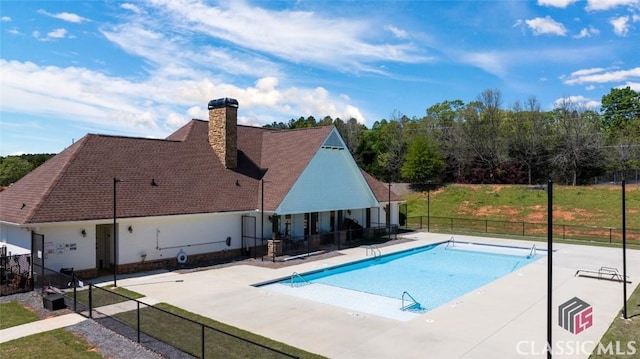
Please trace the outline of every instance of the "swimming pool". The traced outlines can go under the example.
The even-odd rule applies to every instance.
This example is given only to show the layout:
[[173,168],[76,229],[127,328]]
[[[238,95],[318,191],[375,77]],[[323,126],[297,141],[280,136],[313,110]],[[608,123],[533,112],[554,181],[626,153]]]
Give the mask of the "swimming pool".
[[541,257],[540,253],[532,255],[529,248],[509,247],[500,247],[459,243],[452,246],[448,243],[423,247],[313,272],[299,274],[267,286],[271,290],[338,305],[353,301],[363,304],[379,300],[381,306],[389,305],[397,312],[402,305],[403,292],[407,292],[426,311],[437,307],[527,265]]

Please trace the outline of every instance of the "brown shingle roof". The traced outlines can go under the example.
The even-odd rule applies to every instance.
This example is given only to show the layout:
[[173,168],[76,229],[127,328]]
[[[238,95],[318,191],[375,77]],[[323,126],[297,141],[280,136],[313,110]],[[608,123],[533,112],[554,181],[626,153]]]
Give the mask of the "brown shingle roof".
[[[164,140],[90,134],[48,161],[16,183],[0,193],[0,220],[18,224],[107,219],[113,217],[113,178],[124,180],[117,184],[118,217],[138,217],[254,210],[261,207],[261,179],[268,181],[265,185],[265,210],[272,210],[277,207],[309,162],[333,127],[324,127],[286,131],[243,126],[238,126],[238,168],[226,169],[215,154],[208,142],[208,121],[193,120]],[[375,195],[384,202],[387,198],[386,187],[363,172]],[[158,186],[151,186],[152,178]]]

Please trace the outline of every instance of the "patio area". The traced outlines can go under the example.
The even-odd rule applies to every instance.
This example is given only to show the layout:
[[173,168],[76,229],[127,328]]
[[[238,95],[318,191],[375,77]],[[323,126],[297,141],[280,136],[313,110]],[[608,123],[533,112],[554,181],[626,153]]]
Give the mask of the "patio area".
[[[546,300],[547,257],[543,258],[439,307],[408,320],[398,320],[266,290],[252,285],[290,276],[293,272],[302,273],[366,258],[366,247],[344,249],[340,254],[322,258],[310,258],[291,261],[292,265],[273,267],[238,264],[214,269],[184,272],[164,272],[118,280],[119,285],[154,299],[330,358],[375,358],[404,357],[467,358],[546,357]],[[563,353],[554,355],[559,358],[587,358],[622,306],[622,283],[574,276],[578,269],[595,270],[602,267],[622,268],[622,249],[563,244],[554,244],[553,268],[553,340],[557,348],[564,347]],[[557,306],[577,296],[593,308],[593,325],[576,336],[557,325]],[[449,240],[451,235],[424,233],[407,234],[396,244],[380,248],[383,255],[394,252]],[[534,242],[539,249],[546,247],[546,243],[455,235],[455,240],[511,246],[531,247]],[[632,283],[627,286],[628,296],[634,290],[640,277],[640,251],[627,250],[627,269]]]

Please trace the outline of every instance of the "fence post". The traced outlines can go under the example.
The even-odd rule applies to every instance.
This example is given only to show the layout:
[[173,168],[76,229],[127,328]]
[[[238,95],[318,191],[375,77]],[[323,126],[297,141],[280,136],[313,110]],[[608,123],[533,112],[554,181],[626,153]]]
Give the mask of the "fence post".
[[524,238],[525,234],[525,222],[522,222],[522,235]]
[[488,233],[488,220],[485,220],[485,233]]
[[205,357],[205,328],[204,324],[201,324],[201,357],[204,359]]
[[418,217],[420,218],[420,229],[422,229],[422,216]]
[[137,303],[137,342],[140,343],[140,331],[141,333],[140,326],[140,301],[136,301]]
[[73,304],[74,312],[78,313],[77,312],[77,293],[76,278],[74,273],[72,272],[73,290]]
[[612,241],[612,228],[609,228],[609,242],[611,245]]
[[566,235],[565,229],[565,225],[564,224],[562,225],[563,231],[563,241],[565,238],[565,233]]
[[450,218],[450,230],[453,231],[453,218]]
[[89,318],[92,318],[92,307],[93,309],[92,300],[92,290],[93,284],[89,284]]

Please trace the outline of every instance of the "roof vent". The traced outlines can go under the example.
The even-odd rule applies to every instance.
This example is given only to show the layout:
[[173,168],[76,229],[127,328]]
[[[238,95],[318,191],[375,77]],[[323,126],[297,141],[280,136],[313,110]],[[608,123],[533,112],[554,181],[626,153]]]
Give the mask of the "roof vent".
[[341,140],[336,130],[333,130],[325,141],[322,145],[323,148],[334,149],[343,149],[345,148],[344,144]]
[[208,106],[208,110],[219,108],[231,107],[238,108],[238,102],[236,99],[230,98],[219,98],[221,99],[216,99],[209,101]]

